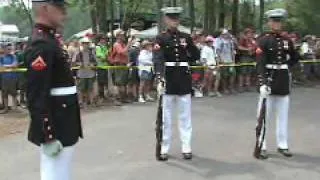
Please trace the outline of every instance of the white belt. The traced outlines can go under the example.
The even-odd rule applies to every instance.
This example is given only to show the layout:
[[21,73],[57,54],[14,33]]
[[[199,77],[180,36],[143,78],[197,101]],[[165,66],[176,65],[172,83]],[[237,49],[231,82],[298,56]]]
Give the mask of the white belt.
[[77,92],[77,87],[75,86],[71,86],[73,87],[66,87],[52,88],[50,91],[50,95],[55,96],[71,95],[76,94]]
[[168,66],[189,66],[189,63],[187,62],[165,62],[165,65]]
[[278,64],[267,64],[266,67],[268,69],[288,69],[288,65],[286,64],[276,65]]

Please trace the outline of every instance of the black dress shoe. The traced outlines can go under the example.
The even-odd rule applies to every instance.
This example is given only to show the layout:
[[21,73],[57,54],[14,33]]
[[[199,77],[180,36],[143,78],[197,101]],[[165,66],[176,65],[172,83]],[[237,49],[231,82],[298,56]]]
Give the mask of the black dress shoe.
[[161,154],[159,158],[158,156],[158,160],[161,161],[168,161],[168,154]]
[[1,110],[0,109],[0,114],[7,114],[9,112],[9,108],[5,108]]
[[191,160],[192,158],[192,153],[182,153],[183,157],[183,159],[187,160]]
[[278,152],[284,156],[287,157],[291,157],[294,155],[288,150],[290,149],[282,149],[278,148]]
[[265,160],[269,158],[268,154],[266,150],[261,150],[260,154],[258,158],[259,159],[261,160]]

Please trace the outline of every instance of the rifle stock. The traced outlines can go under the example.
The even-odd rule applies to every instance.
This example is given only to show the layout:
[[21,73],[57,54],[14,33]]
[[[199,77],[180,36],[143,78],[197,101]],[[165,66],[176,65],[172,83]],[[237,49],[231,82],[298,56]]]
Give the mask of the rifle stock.
[[[264,98],[261,105],[259,113],[258,122],[257,126],[256,127],[256,140],[254,152],[254,157],[258,159],[259,159],[263,143],[265,137],[266,129],[265,125],[266,111],[266,98]],[[260,140],[261,133],[262,131],[262,137],[260,142]],[[263,127],[263,132],[262,130]]]
[[158,107],[156,123],[156,158],[159,160],[161,153],[161,148],[163,133],[163,110],[162,103],[163,95],[160,95],[159,98]]

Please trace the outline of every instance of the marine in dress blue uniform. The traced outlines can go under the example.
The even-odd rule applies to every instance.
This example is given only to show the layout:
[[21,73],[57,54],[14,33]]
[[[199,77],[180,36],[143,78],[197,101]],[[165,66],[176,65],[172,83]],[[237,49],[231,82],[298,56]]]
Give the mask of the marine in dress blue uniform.
[[182,7],[168,7],[161,9],[165,16],[164,15],[164,20],[167,25],[167,30],[159,35],[157,35],[155,48],[159,50],[159,54],[162,59],[157,59],[155,64],[157,65],[162,64],[162,68],[157,66],[155,70],[163,70],[162,75],[163,73],[165,84],[165,89],[163,97],[163,134],[161,150],[161,156],[159,160],[168,160],[168,154],[171,142],[171,131],[172,121],[174,114],[173,110],[177,105],[178,111],[180,137],[182,144],[181,150],[184,159],[192,159],[191,139],[192,137],[191,108],[191,93],[192,89],[191,82],[191,74],[190,63],[200,59],[200,52],[193,42],[190,36],[178,30],[178,26],[180,22],[179,16],[182,11]]
[[[35,11],[35,26],[33,30],[32,36],[25,53],[27,68],[27,91],[28,107],[31,119],[28,136],[28,140],[34,144],[40,147],[41,160],[40,164],[41,174],[41,180],[70,180],[70,166],[75,144],[83,137],[81,124],[79,103],[78,105],[77,91],[72,73],[71,68],[68,62],[68,54],[63,49],[55,37],[56,30],[66,14],[65,3],[63,0],[37,0],[33,0],[33,7]],[[58,15],[49,13],[54,12],[58,13],[62,19],[50,17]]]
[[[268,24],[272,30],[265,33],[260,37],[258,39],[258,47],[256,51],[257,57],[257,68],[259,83],[260,98],[258,107],[260,107],[263,98],[267,98],[266,123],[267,124],[272,121],[276,115],[277,125],[276,135],[277,139],[278,152],[287,157],[291,157],[292,153],[289,151],[288,138],[288,126],[289,96],[291,88],[291,75],[290,68],[298,62],[298,54],[295,50],[293,43],[290,39],[281,35],[282,29],[282,22],[287,16],[286,10],[282,9],[276,9],[265,12],[268,19]],[[264,138],[260,159],[264,159],[268,158],[266,142]]]

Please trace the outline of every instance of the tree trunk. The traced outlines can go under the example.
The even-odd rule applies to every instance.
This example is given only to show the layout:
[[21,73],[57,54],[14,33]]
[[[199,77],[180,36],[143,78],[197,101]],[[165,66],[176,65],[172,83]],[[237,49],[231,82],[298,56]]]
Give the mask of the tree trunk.
[[[22,1],[23,6],[25,13],[27,16],[31,29],[33,28],[34,22],[33,21],[31,9],[29,9],[27,5]],[[31,4],[30,0],[27,1],[28,5],[30,5]]]
[[237,35],[238,33],[238,18],[239,4],[239,0],[233,0],[233,4],[232,19],[232,30],[234,35]]
[[209,12],[208,10],[209,14],[208,17],[209,17],[208,21],[209,27],[208,29],[211,34],[215,32],[216,28],[216,0],[209,0],[209,2],[210,2],[208,6],[209,10]]
[[108,30],[107,23],[107,13],[106,9],[107,5],[107,1],[105,0],[96,0],[96,5],[98,21],[100,29],[101,32],[105,34],[106,34]]
[[120,27],[121,29],[124,23],[124,7],[123,0],[119,0],[119,14],[121,25],[122,26]]
[[115,35],[114,34],[113,28],[114,24],[114,2],[113,0],[109,0],[109,4],[110,18],[110,25],[109,23],[110,27],[110,31],[112,36],[111,39],[111,47],[113,47],[114,39]]
[[209,8],[210,9],[209,5],[211,0],[205,0],[204,3],[204,11],[205,9],[204,16],[204,26],[203,28],[205,32],[208,32],[209,30],[209,10],[210,12]]
[[97,33],[97,15],[95,5],[95,0],[89,0],[90,12],[92,27],[92,31],[93,33]]
[[182,6],[185,12],[185,14],[187,14],[191,16],[190,7],[190,5],[188,4],[191,4],[187,2],[191,0],[186,1],[188,0],[180,0],[179,2],[180,6]]
[[162,16],[163,18],[162,14],[161,9],[163,6],[163,0],[157,0],[157,7],[158,13],[157,11],[158,15],[158,33],[160,33],[163,29],[163,27]]
[[171,0],[166,0],[165,5],[169,7],[170,5],[171,7],[172,1]]
[[224,28],[225,13],[225,9],[224,0],[219,0],[219,28]]
[[175,7],[177,6],[177,0],[172,0],[172,6]]
[[264,0],[260,0],[260,10],[259,25],[259,29],[262,34],[263,31],[263,26],[264,12]]
[[253,22],[255,22],[254,25],[258,25],[256,24],[255,20],[256,14],[256,0],[252,0],[252,18]]
[[192,33],[195,26],[195,7],[194,0],[189,0],[189,7],[191,22],[191,27],[190,25],[191,32],[189,33]]

